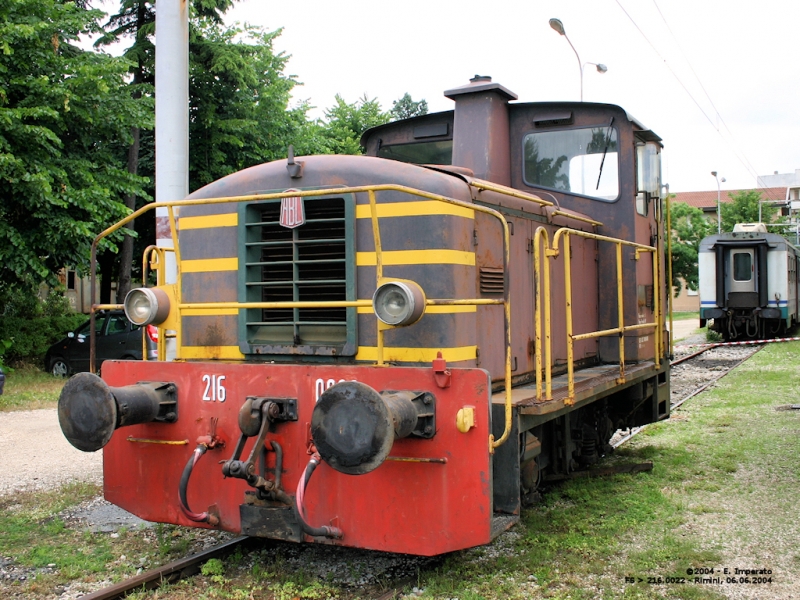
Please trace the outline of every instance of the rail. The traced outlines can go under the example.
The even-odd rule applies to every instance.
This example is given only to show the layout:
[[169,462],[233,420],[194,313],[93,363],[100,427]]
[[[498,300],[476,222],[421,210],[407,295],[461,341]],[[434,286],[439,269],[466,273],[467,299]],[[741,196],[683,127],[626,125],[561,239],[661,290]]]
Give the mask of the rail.
[[[511,374],[512,370],[511,341],[511,311],[509,285],[510,240],[508,224],[500,212],[491,208],[400,185],[384,184],[379,185],[333,188],[291,192],[294,197],[315,197],[339,194],[353,194],[364,193],[368,195],[373,238],[375,248],[377,287],[387,281],[383,276],[384,259],[380,233],[376,194],[380,192],[398,192],[430,200],[458,206],[471,211],[484,213],[499,220],[503,233],[503,299],[426,299],[426,306],[459,305],[483,306],[498,305],[504,308],[505,363],[504,368],[505,396],[505,431],[497,440],[492,433],[489,437],[490,453],[508,439],[512,426]],[[181,207],[215,204],[224,204],[283,199],[287,192],[199,199],[190,199],[151,203],[133,212],[125,218],[101,232],[93,242],[91,250],[91,298],[96,294],[97,247],[101,240],[147,212],[159,208],[167,208],[173,245],[172,249],[148,248],[152,257],[155,252],[160,284],[164,280],[163,271],[165,251],[174,252],[180,282],[181,257],[176,225],[175,209]],[[316,308],[367,307],[372,305],[370,298],[347,301],[261,302],[234,302],[184,303],[181,298],[181,285],[173,285],[170,290],[174,296],[176,311],[175,321],[169,321],[176,332],[177,359],[181,356],[181,314],[188,309],[245,309]],[[95,312],[100,309],[119,308],[121,305],[92,305],[91,321],[90,370],[95,373]],[[384,331],[394,328],[377,320],[377,365],[384,365]],[[166,327],[159,327],[159,361],[166,355],[163,350]]]
[[[661,341],[661,326],[659,269],[657,248],[629,241],[567,228],[557,230],[550,245],[548,232],[540,226],[534,234],[533,248],[534,252],[535,309],[534,316],[535,326],[536,401],[552,400],[551,346],[552,342],[550,297],[550,261],[546,260],[542,269],[542,257],[554,259],[560,255],[559,244],[563,238],[567,359],[567,372],[568,394],[565,404],[573,404],[575,399],[574,354],[574,343],[581,340],[597,338],[616,334],[619,339],[619,383],[625,383],[625,332],[649,328],[655,328],[654,360],[656,368],[660,367]],[[573,331],[572,275],[571,270],[570,239],[573,235],[615,245],[616,258],[617,312],[618,325],[614,328],[578,334]],[[653,258],[653,313],[656,321],[628,325],[624,324],[623,266],[622,253],[623,246],[634,248],[634,258],[638,261],[641,253],[651,253]],[[542,369],[542,357],[544,353],[544,375]]]

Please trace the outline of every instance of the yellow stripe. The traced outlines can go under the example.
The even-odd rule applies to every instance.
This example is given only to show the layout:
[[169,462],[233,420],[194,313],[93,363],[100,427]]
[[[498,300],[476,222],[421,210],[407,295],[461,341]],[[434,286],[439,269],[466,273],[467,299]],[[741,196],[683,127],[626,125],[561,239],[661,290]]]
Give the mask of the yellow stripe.
[[238,315],[238,309],[232,308],[225,308],[223,309],[185,309],[181,312],[181,316],[213,316],[234,315]]
[[236,226],[238,225],[238,213],[225,213],[221,214],[198,216],[189,216],[179,218],[179,230],[199,229]]
[[[384,360],[398,362],[418,362],[425,363],[432,362],[437,356],[437,352],[442,352],[443,357],[449,362],[456,362],[476,359],[477,345],[451,348],[404,348],[384,347]],[[180,358],[188,360],[209,359],[243,360],[245,358],[238,346],[182,346],[180,350]],[[377,347],[360,346],[355,359],[363,361],[377,361]]]
[[[435,305],[425,307],[425,312],[435,314],[468,313],[476,313],[477,307],[473,305]],[[373,307],[358,307],[357,314],[374,314]]]
[[[455,362],[475,359],[477,346],[467,346],[451,348],[412,348],[384,347],[384,360],[391,362],[415,362],[428,363],[433,361],[437,356],[437,352],[442,352],[442,356],[449,362]],[[370,347],[360,346],[355,360],[372,361],[377,361],[377,347]]]
[[[434,201],[416,201],[409,202],[382,204],[377,204],[377,209],[378,217],[399,217],[414,216],[447,215],[474,219],[474,211],[463,207],[442,202]],[[356,218],[363,219],[371,218],[370,208],[369,204],[356,205]]]
[[230,258],[202,259],[186,260],[182,261],[180,266],[181,272],[186,273],[212,272],[221,271],[234,271],[238,270],[238,258],[234,257]]
[[[387,251],[383,252],[383,265],[409,265],[432,264],[454,264],[475,266],[475,253],[444,249],[431,249],[429,250],[419,250]],[[357,252],[356,265],[361,266],[376,266],[376,252]]]
[[180,358],[189,360],[196,359],[235,359],[242,360],[245,358],[238,346],[182,346],[180,349]]

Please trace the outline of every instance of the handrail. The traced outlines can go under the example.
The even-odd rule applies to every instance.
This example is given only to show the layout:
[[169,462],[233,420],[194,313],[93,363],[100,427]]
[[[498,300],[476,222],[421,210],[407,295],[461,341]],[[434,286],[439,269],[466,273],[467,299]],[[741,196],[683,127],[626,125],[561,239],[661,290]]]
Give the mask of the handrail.
[[[553,237],[553,243],[551,251],[545,247],[546,255],[555,258],[560,254],[559,243],[564,237],[564,289],[566,304],[567,366],[567,397],[563,403],[570,405],[575,403],[574,345],[575,341],[596,338],[615,334],[619,335],[619,374],[618,383],[625,383],[625,331],[655,327],[654,343],[655,353],[654,359],[656,368],[660,367],[661,340],[660,321],[659,280],[658,252],[656,247],[564,227],[558,230]],[[581,334],[573,334],[572,313],[572,270],[570,256],[570,239],[571,235],[616,244],[617,282],[617,313],[618,327]],[[638,323],[634,325],[625,325],[624,314],[622,268],[622,245],[634,248],[634,257],[637,261],[641,252],[651,253],[653,257],[653,313],[657,321],[650,323]],[[537,398],[540,399],[540,388],[537,381]],[[539,327],[538,320],[535,326]]]
[[[511,373],[511,312],[509,282],[510,242],[508,223],[500,212],[491,208],[400,185],[390,184],[375,185],[296,191],[291,192],[293,196],[308,197],[363,193],[368,193],[376,260],[377,286],[383,282],[383,258],[375,192],[393,191],[454,205],[489,215],[499,220],[503,231],[503,255],[504,291],[502,300],[471,299],[427,300],[426,305],[446,304],[465,305],[504,305],[505,370],[505,424],[503,434],[496,441],[493,434],[488,435],[490,452],[504,443],[510,435],[512,426]],[[237,203],[264,200],[281,199],[287,195],[284,191],[275,193],[199,199],[188,199],[149,203],[103,231],[93,241],[91,249],[91,293],[93,299],[95,294],[97,262],[97,246],[102,239],[148,211],[164,207],[168,209],[174,251],[179,281],[181,264],[174,209],[187,206]],[[251,303],[229,302],[201,303],[183,303],[181,299],[181,286],[177,285],[175,290],[177,311],[176,344],[179,354],[181,347],[181,311],[191,308],[296,308],[322,306],[331,307],[347,307],[370,306],[372,301],[365,300],[326,302],[279,302]],[[383,338],[384,330],[393,328],[378,321],[377,334],[378,365],[384,365]],[[95,326],[93,305],[91,320],[91,335],[94,340]],[[91,364],[94,365],[94,345],[92,343]],[[159,347],[159,361],[163,357]]]

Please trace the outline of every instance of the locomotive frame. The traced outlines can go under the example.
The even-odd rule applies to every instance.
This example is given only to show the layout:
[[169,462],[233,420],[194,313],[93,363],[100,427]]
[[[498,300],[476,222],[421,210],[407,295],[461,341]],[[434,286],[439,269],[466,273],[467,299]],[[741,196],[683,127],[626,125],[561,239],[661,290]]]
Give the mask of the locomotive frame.
[[[102,233],[94,243],[159,205],[168,209],[174,248],[149,248],[144,266],[158,271],[156,288],[141,289],[125,309],[159,316],[159,362],[105,362],[102,380],[91,374],[69,380],[58,404],[62,428],[72,444],[87,450],[104,446],[105,498],[148,520],[218,528],[260,536],[431,555],[486,543],[518,519],[522,502],[546,477],[559,477],[604,455],[613,429],[665,419],[669,413],[662,218],[657,188],[640,189],[634,171],[656,155],[661,140],[615,106],[562,103],[510,105],[513,94],[482,77],[448,92],[457,110],[391,124],[364,134],[368,157],[305,157],[261,165],[213,183],[185,200],[148,205]],[[541,185],[538,196],[514,163],[530,153],[531,143],[510,143],[515,131],[566,131],[565,139],[591,131],[601,177],[606,156],[620,172],[615,201]],[[382,148],[406,150],[417,134],[424,140],[452,143],[453,165],[417,166],[379,158]],[[179,282],[166,283],[167,252],[174,252]],[[176,359],[167,362],[165,339],[175,331]],[[311,246],[321,252],[304,261],[297,258]],[[274,300],[272,293],[293,293],[292,300]],[[285,266],[287,279],[271,280]],[[286,223],[277,223],[284,205]],[[382,306],[381,295],[395,299]]]

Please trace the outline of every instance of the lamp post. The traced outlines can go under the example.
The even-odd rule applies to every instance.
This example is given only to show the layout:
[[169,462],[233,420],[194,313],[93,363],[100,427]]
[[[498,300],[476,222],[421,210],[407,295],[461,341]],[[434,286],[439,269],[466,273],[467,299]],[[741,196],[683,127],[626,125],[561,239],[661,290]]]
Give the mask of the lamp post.
[[720,181],[717,171],[712,171],[711,175],[715,177],[717,184],[718,189],[717,202],[717,210],[718,230],[718,234],[721,234],[721,222],[720,199],[720,182],[726,182],[726,180],[723,176]]
[[562,22],[556,18],[551,18],[549,21],[551,28],[566,38],[576,56],[578,62],[580,73],[580,100],[583,101],[583,77],[584,67],[587,65],[594,65],[598,73],[604,73],[608,70],[606,65],[590,62],[582,63],[578,53],[574,46],[567,36]]

